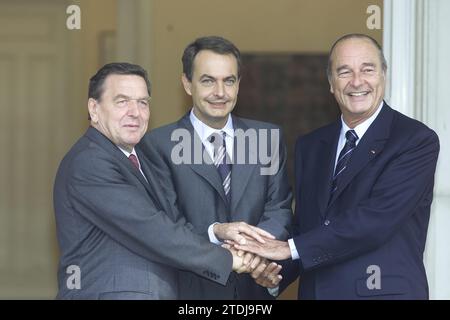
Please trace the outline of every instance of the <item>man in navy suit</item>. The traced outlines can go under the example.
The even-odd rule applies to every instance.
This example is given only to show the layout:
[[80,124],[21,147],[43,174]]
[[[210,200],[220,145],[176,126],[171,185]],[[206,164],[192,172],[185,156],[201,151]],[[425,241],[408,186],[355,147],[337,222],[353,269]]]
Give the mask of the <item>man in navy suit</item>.
[[383,101],[387,65],[380,46],[374,39],[362,34],[351,34],[338,39],[331,49],[328,67],[328,76],[331,89],[340,107],[342,115],[338,121],[297,139],[295,156],[296,176],[296,225],[294,237],[285,242],[267,239],[265,246],[250,241],[237,247],[274,260],[290,259],[284,274],[281,290],[300,274],[299,298],[306,299],[428,299],[428,288],[423,258],[433,192],[434,176],[439,150],[439,141],[436,133],[423,124],[392,109]]

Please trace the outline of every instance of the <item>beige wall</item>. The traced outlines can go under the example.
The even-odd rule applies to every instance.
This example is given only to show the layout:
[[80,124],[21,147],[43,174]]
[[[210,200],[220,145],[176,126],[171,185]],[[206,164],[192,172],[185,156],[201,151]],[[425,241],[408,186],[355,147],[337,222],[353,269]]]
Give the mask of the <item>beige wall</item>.
[[[81,0],[80,3],[80,7],[82,11],[82,24],[81,35],[83,43],[84,63],[83,62],[84,78],[87,85],[89,77],[91,77],[97,70],[100,66],[100,38],[103,32],[116,31],[117,17],[117,8],[116,1],[106,0]],[[86,87],[86,92],[82,92],[86,97],[87,93],[87,86]]]
[[101,36],[107,32],[115,32],[117,27],[117,6],[115,0],[80,0],[72,2],[80,6],[82,23],[81,30],[73,31],[66,31],[73,37],[73,49],[78,57],[80,76],[76,84],[77,90],[74,97],[79,108],[76,119],[78,129],[74,131],[78,134],[74,138],[80,135],[88,125],[87,116],[87,94],[89,78],[94,75],[101,65],[100,58],[100,40]]
[[231,0],[227,1],[195,0],[189,1],[167,0],[165,1],[153,1],[151,15],[152,23],[151,38],[153,50],[152,64],[150,72],[154,85],[152,128],[174,121],[185,113],[190,104],[180,84],[181,66],[180,60],[184,47],[196,37],[215,34],[223,36],[231,40],[244,52],[291,52],[295,53],[316,52],[327,52],[336,38],[346,33],[355,32],[367,33],[381,41],[382,30],[371,31],[366,28],[367,6],[374,4],[382,7],[382,0],[302,0],[261,1],[257,0]]
[[[53,182],[59,162],[68,149],[87,127],[86,113],[87,78],[98,68],[99,51],[97,37],[102,30],[115,29],[115,20],[114,1],[99,1],[11,0],[1,0],[0,5],[0,112],[0,149],[6,152],[0,153],[0,298],[53,298],[56,293],[57,250],[52,199]],[[81,5],[82,31],[69,31],[66,27],[66,7],[71,4]]]

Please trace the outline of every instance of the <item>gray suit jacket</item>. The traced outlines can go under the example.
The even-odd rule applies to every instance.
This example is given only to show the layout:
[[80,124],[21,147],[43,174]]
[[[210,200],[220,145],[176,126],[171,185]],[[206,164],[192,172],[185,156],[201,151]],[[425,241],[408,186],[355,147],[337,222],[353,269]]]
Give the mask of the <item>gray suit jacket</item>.
[[[291,205],[292,195],[288,184],[286,172],[286,150],[280,134],[279,142],[280,150],[279,171],[274,175],[260,175],[261,164],[233,164],[231,180],[231,205],[227,203],[219,173],[215,166],[211,164],[174,164],[171,158],[172,150],[180,141],[171,141],[171,136],[175,129],[183,129],[188,131],[193,139],[203,147],[199,137],[193,128],[188,114],[177,122],[151,131],[144,136],[140,143],[142,150],[148,157],[159,177],[165,194],[169,201],[173,212],[180,212],[176,215],[183,215],[194,227],[194,231],[208,239],[207,229],[213,222],[243,221],[269,231],[279,239],[287,239],[292,218]],[[256,285],[253,279],[247,274],[238,275],[234,273],[225,287],[206,279],[199,278],[197,274],[190,272],[180,272],[180,298],[185,299],[260,299],[271,298],[266,289]],[[271,124],[233,117],[234,129],[280,129]],[[235,139],[234,156],[235,158],[237,145]]]
[[[144,155],[137,149],[139,160],[148,182],[115,145],[97,130],[90,127],[85,134],[72,148],[62,161],[57,174],[54,187],[54,201],[60,256],[58,275],[59,289],[57,298],[70,299],[178,299],[177,273],[176,268],[188,270],[219,285],[225,285],[231,271],[232,257],[228,251],[207,241],[193,232],[182,217],[175,216],[163,195],[157,179],[149,168]],[[74,265],[81,271],[80,288],[72,287]]]

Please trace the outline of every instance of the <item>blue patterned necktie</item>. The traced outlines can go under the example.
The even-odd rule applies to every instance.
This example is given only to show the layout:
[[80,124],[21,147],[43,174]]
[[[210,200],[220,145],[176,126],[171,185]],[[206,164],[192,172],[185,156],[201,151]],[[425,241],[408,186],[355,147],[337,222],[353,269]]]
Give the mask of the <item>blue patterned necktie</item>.
[[225,140],[226,133],[221,130],[221,134],[217,133],[212,133],[208,140],[213,144],[214,148],[214,157],[213,155],[214,164],[218,170],[220,175],[222,179],[222,184],[228,203],[230,203],[231,197],[231,165],[229,161],[227,161],[226,145]]
[[356,142],[359,138],[354,130],[348,130],[345,135],[346,137],[346,142],[344,146],[339,155],[338,161],[337,161],[332,183],[330,201],[331,201],[333,193],[337,190],[338,181],[342,174],[345,170],[352,153],[356,146]]

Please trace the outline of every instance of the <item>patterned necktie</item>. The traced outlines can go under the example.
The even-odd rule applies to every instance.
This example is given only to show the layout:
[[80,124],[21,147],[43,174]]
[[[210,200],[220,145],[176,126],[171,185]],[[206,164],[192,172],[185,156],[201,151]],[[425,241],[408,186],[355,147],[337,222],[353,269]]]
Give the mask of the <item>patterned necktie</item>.
[[137,158],[134,154],[130,154],[129,159],[133,165],[137,170],[141,170],[140,169],[139,163]]
[[346,168],[347,165],[353,151],[356,146],[356,142],[359,138],[354,130],[348,130],[346,133],[346,142],[344,146],[339,155],[338,161],[337,161],[332,183],[330,201],[331,201],[333,193],[337,190],[338,180]]
[[222,179],[222,183],[225,194],[229,204],[231,199],[231,165],[227,159],[226,146],[225,139],[226,133],[221,130],[221,134],[217,133],[214,133],[209,137],[209,141],[213,144],[214,148],[214,164],[218,170]]

